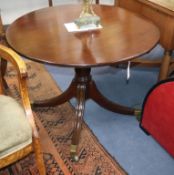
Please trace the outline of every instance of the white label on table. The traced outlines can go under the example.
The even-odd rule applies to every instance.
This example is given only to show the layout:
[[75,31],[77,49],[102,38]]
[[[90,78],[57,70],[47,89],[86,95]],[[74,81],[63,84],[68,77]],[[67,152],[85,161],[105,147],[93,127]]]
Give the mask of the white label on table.
[[99,24],[98,26],[94,25],[90,25],[83,27],[80,28],[73,22],[69,23],[66,23],[64,24],[66,29],[67,29],[68,32],[80,32],[94,30],[98,30],[104,28]]

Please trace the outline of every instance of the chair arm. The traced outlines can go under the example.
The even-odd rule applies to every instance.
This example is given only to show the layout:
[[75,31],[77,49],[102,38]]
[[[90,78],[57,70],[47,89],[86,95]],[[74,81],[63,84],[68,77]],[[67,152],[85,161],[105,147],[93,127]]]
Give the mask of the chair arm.
[[22,60],[20,56],[11,49],[5,46],[1,45],[0,46],[0,56],[4,59],[10,62],[14,67],[16,71],[17,69],[17,75],[19,86],[19,90],[21,97],[22,102],[26,115],[27,119],[28,119],[33,131],[33,135],[34,137],[38,137],[38,133],[36,127],[33,115],[31,108],[28,92],[26,80],[27,78],[27,70],[25,62]]
[[27,69],[25,63],[18,54],[11,49],[5,46],[0,44],[0,54],[2,58],[12,63],[15,67],[15,68],[18,72],[21,77],[26,77],[27,75]]
[[37,138],[39,137],[35,122],[33,114],[31,107],[31,106],[28,93],[27,84],[26,79],[27,81],[27,77],[21,77],[19,78],[18,76],[18,80],[20,92],[22,102],[26,115],[27,118],[32,128],[33,137]]

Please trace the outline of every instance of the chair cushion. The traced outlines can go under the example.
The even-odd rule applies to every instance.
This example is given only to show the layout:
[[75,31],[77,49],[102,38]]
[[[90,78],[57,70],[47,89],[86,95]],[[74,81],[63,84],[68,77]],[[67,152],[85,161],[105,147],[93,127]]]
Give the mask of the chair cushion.
[[31,126],[30,126],[28,121],[25,116],[25,113],[22,107],[17,101],[10,97],[4,95],[0,95],[0,158],[1,158],[14,152],[31,143],[32,139],[32,131]]

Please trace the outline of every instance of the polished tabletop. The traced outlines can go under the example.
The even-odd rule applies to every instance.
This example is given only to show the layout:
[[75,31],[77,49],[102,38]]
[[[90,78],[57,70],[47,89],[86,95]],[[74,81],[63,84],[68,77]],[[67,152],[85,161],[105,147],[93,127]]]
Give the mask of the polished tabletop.
[[101,24],[103,28],[99,30],[77,33],[72,33],[68,32],[64,25],[66,23],[73,22],[79,15],[82,9],[81,5],[64,5],[62,6],[56,6],[37,10],[27,14],[19,18],[11,24],[7,30],[6,35],[8,44],[15,50],[22,55],[32,60],[61,66],[80,67],[91,67],[114,64],[129,60],[145,53],[152,49],[155,46],[159,39],[159,30],[153,23],[131,12],[115,6],[110,6],[94,5],[94,12],[101,17]]

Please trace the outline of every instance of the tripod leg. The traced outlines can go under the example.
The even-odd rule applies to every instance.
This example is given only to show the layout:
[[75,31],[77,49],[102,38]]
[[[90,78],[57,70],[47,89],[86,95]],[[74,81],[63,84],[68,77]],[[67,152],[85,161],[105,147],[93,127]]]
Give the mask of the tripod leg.
[[77,146],[79,143],[81,130],[82,128],[82,124],[84,113],[85,107],[86,91],[86,85],[84,84],[79,84],[77,87],[77,99],[78,103],[76,109],[76,114],[77,118],[74,131],[72,139],[72,142],[70,152],[71,156],[74,161],[78,161],[79,157],[78,159],[77,150]]

